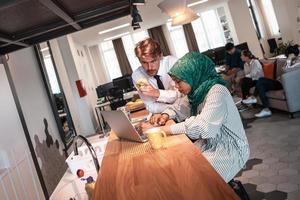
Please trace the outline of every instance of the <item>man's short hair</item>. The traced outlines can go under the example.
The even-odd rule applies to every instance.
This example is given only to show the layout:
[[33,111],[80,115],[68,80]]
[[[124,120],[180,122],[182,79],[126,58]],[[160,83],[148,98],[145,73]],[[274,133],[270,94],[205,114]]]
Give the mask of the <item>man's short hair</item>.
[[147,39],[140,41],[136,46],[134,50],[137,57],[140,58],[146,56],[150,56],[154,58],[162,55],[162,51],[159,43],[151,38],[147,38]]
[[229,42],[229,44],[228,42],[225,46],[225,50],[228,51],[232,50],[235,46],[234,45],[234,44]]
[[299,46],[297,45],[290,45],[292,46],[288,46],[285,52],[285,54],[288,58],[289,54],[293,54],[292,53],[296,56],[300,55],[299,54]]

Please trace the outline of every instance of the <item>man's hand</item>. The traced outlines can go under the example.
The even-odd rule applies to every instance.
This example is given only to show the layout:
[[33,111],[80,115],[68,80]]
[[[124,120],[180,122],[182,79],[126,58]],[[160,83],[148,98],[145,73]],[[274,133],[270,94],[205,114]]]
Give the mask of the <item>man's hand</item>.
[[158,98],[160,94],[159,89],[154,88],[152,85],[148,84],[143,84],[145,85],[142,85],[139,89],[143,95],[151,97]]
[[166,123],[169,119],[169,115],[164,113],[162,114],[155,114],[151,117],[150,122],[152,124],[157,124],[161,126],[165,125]]

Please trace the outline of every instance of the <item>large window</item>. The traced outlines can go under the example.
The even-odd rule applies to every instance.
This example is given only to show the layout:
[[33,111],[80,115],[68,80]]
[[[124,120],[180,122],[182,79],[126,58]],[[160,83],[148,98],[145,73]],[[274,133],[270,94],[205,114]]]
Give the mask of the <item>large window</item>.
[[118,77],[122,76],[120,69],[120,68],[116,55],[113,45],[112,41],[109,41],[101,43],[101,48],[103,55],[107,71],[109,72],[110,79],[118,78]]
[[200,51],[205,51],[208,49],[216,48],[217,47],[224,46],[226,42],[225,41],[224,31],[223,30],[216,10],[210,10],[200,14],[200,17],[196,20],[192,22],[192,24],[195,34],[198,46]]
[[140,41],[144,39],[149,37],[148,33],[145,31],[139,31],[141,32],[134,33],[130,35],[123,36],[122,39],[122,43],[123,41],[125,51],[128,59],[130,63],[131,67],[133,71],[139,67],[141,65],[138,59],[135,54],[134,49],[136,44]]
[[279,27],[278,24],[275,13],[273,5],[271,1],[272,0],[265,0],[261,1],[266,20],[268,24],[269,29],[272,36],[276,36],[280,35]]
[[175,49],[175,51],[177,58],[179,58],[183,56],[187,53],[189,52],[186,40],[184,33],[183,27],[181,26],[176,26],[172,27],[171,24],[171,22],[170,22],[166,24],[170,33],[171,39]]

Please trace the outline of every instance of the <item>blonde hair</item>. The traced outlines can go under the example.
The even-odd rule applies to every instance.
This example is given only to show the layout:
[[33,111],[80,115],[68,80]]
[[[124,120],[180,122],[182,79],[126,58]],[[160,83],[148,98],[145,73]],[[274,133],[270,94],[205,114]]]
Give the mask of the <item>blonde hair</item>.
[[162,55],[162,51],[159,43],[151,38],[147,38],[147,39],[140,41],[136,46],[134,50],[137,57],[139,58],[147,56],[150,56],[154,58]]

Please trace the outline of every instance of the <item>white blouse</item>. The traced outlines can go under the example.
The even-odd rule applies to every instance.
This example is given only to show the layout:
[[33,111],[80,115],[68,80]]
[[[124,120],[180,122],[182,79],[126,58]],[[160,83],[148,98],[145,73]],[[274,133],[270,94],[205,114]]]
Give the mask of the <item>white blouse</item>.
[[167,113],[172,118],[176,118],[177,120],[182,122],[171,126],[171,130],[172,134],[178,134],[183,133],[192,139],[198,139],[195,143],[201,151],[203,155],[223,178],[227,183],[242,169],[249,157],[249,147],[241,119],[239,113],[227,88],[221,85],[217,84],[210,89],[203,102],[198,107],[198,116],[190,116],[190,105],[186,96],[176,101],[174,105],[171,106],[162,113]]
[[249,64],[246,61],[244,65],[244,70],[245,76],[252,79],[253,80],[257,80],[262,77],[264,77],[264,74],[261,63],[256,59],[252,59]]

